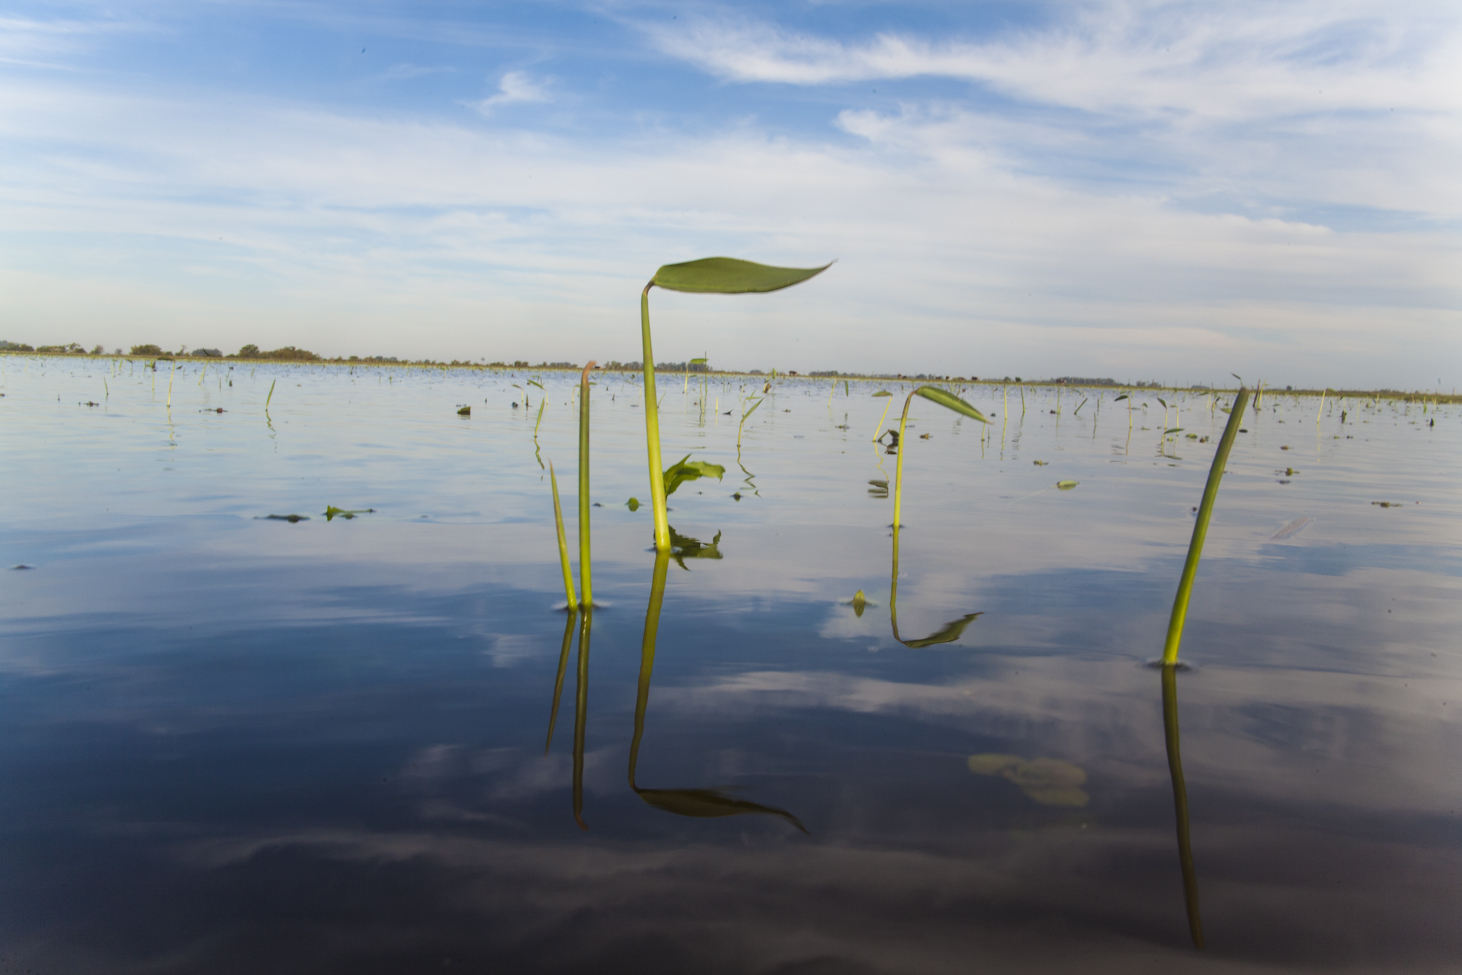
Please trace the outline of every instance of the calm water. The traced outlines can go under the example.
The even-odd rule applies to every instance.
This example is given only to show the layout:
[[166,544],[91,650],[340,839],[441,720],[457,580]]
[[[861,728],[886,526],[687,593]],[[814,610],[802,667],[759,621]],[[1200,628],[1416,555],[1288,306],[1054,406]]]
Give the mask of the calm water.
[[[569,374],[184,364],[169,380],[168,363],[0,357],[0,542],[5,570],[0,658],[0,972],[697,972],[1453,972],[1462,953],[1462,519],[1458,408],[1326,402],[1265,394],[1235,446],[1200,570],[1175,687],[1152,669],[1223,414],[1202,393],[1178,394],[1177,415],[1142,393],[1132,414],[1106,394],[1028,388],[1024,405],[987,386],[964,391],[995,422],[987,428],[919,401],[909,431],[897,609],[900,637],[913,644],[973,615],[953,642],[906,647],[890,629],[890,482],[895,459],[871,439],[902,407],[866,382],[778,381],[735,445],[742,398],[761,384],[660,377],[666,463],[686,454],[726,466],[725,478],[687,483],[670,500],[682,558],[667,564],[654,653],[642,642],[657,573],[647,501],[641,392],[633,377],[601,376],[593,390],[595,610],[587,649],[564,611],[545,461],[554,460],[574,533],[576,411]],[[1169,738],[1178,728],[1191,855],[1184,880]],[[326,506],[374,512],[326,520]]]

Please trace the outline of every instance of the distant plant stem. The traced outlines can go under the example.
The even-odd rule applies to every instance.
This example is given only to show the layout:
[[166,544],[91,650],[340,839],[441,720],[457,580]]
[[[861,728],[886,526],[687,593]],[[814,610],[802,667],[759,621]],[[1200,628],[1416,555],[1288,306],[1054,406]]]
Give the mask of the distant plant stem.
[[585,367],[581,376],[580,397],[579,446],[579,532],[580,554],[580,586],[583,604],[587,610],[593,607],[590,541],[590,421],[589,374],[596,363],[591,360]]
[[170,409],[171,401],[171,396],[173,385],[173,378],[175,370],[175,362],[170,362],[170,372],[168,389],[166,406]]
[[549,466],[557,533],[557,538],[568,609],[572,613],[577,611],[579,604],[574,588],[559,493],[552,461],[550,459]]
[[1241,385],[1212,463],[1198,512],[1187,556],[1175,597],[1162,660],[1163,664],[1168,666],[1176,664],[1194,579],[1225,466],[1249,399],[1249,390]]
[[270,402],[272,399],[272,394],[274,390],[276,379],[270,383],[272,384],[266,397],[265,411],[268,412]]
[[654,286],[653,280],[644,287],[641,299],[642,343],[647,450],[654,524],[654,542],[657,550],[669,551],[670,545],[667,504],[663,476],[663,468],[658,420],[658,404],[655,392],[653,351],[652,353],[648,296],[650,288]]

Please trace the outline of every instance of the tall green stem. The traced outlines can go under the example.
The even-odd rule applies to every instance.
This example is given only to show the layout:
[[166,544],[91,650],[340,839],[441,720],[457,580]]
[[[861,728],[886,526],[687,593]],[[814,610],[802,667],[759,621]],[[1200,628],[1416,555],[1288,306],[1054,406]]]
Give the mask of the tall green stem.
[[1162,669],[1162,689],[1165,741],[1174,797],[1178,846],[1184,886],[1185,902],[1191,937],[1195,946],[1202,949],[1204,942],[1199,905],[1199,893],[1190,840],[1188,803],[1181,761],[1175,667],[1166,665]]
[[1224,468],[1249,399],[1249,391],[1241,386],[1236,397],[1209,473],[1173,606],[1162,661],[1167,666],[1176,664],[1193,584]]
[[574,588],[559,493],[557,488],[556,477],[551,459],[549,465],[557,533],[557,538],[568,609],[571,614],[577,611],[579,604]]
[[910,402],[914,394],[912,391],[906,400],[901,417],[898,438],[898,451],[897,455],[894,500],[893,528],[895,532],[895,544],[898,530],[901,523],[901,487],[904,456],[906,443],[905,438],[906,425]]
[[589,374],[596,363],[591,360],[586,366],[581,377],[579,431],[579,535],[580,561],[580,588],[583,595],[583,604],[586,608],[593,606],[590,542],[590,427]]
[[654,521],[654,540],[657,551],[668,551],[671,545],[669,532],[667,503],[663,477],[663,467],[658,420],[658,403],[656,398],[648,300],[649,289],[654,286],[653,280],[644,287],[641,300],[642,343],[647,450]]

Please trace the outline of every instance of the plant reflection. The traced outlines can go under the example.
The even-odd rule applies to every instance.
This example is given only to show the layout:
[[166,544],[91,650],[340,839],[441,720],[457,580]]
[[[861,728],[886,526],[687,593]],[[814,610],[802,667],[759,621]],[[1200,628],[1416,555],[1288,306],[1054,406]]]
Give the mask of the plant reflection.
[[892,572],[890,591],[890,616],[893,635],[896,640],[907,647],[918,649],[935,645],[954,642],[959,639],[966,627],[984,613],[980,612],[968,614],[947,623],[939,630],[927,637],[917,640],[905,640],[900,636],[897,619],[897,592],[899,572],[899,527],[896,523],[893,527]]
[[592,608],[586,602],[581,621],[577,662],[575,723],[573,753],[573,781],[572,790],[574,819],[582,830],[587,830],[588,826],[582,818],[584,752],[587,711],[589,645],[592,620]]
[[[797,817],[788,811],[735,798],[716,790],[700,788],[670,789],[648,789],[639,787],[636,781],[637,761],[643,733],[655,655],[659,620],[662,607],[668,566],[672,553],[660,549],[656,554],[650,599],[648,604],[643,638],[636,707],[628,770],[628,781],[632,790],[648,804],[663,811],[682,816],[708,818],[748,814],[769,814],[783,818],[805,833],[806,829]],[[672,529],[672,544],[678,543]]]
[[669,528],[671,543],[670,555],[682,569],[689,571],[684,559],[711,559],[718,560],[723,557],[718,548],[721,532],[718,531],[709,543],[704,543],[697,539],[679,534],[673,527]]
[[575,626],[578,619],[577,609],[568,612],[554,688],[545,749],[546,756],[551,747],[564,678]]
[[1174,798],[1178,848],[1183,879],[1185,902],[1191,936],[1195,947],[1202,948],[1204,944],[1200,913],[1198,888],[1190,841],[1188,806],[1180,753],[1178,710],[1176,682],[1177,665],[1162,665],[1162,694],[1165,741]]

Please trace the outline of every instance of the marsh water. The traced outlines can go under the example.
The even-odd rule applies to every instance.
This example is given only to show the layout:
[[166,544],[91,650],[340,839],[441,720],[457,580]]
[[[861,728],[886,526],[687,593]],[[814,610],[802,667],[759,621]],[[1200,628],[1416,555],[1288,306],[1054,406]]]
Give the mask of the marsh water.
[[572,540],[576,527],[576,375],[549,372],[211,363],[11,356],[0,359],[0,540],[4,569],[0,687],[0,972],[696,972],[1455,972],[1462,949],[1462,506],[1462,417],[1448,404],[1263,395],[1246,417],[1218,497],[1174,680],[1153,668],[1228,397],[1206,393],[964,385],[962,395],[993,420],[987,427],[916,399],[908,430],[894,638],[891,601],[893,453],[872,438],[895,424],[909,385],[778,378],[737,439],[740,416],[764,378],[658,375],[666,464],[688,453],[727,472],[684,484],[670,499],[676,557],[658,562],[652,547],[640,376],[598,374],[591,390],[594,610],[590,626],[565,611],[546,463],[556,466]]

